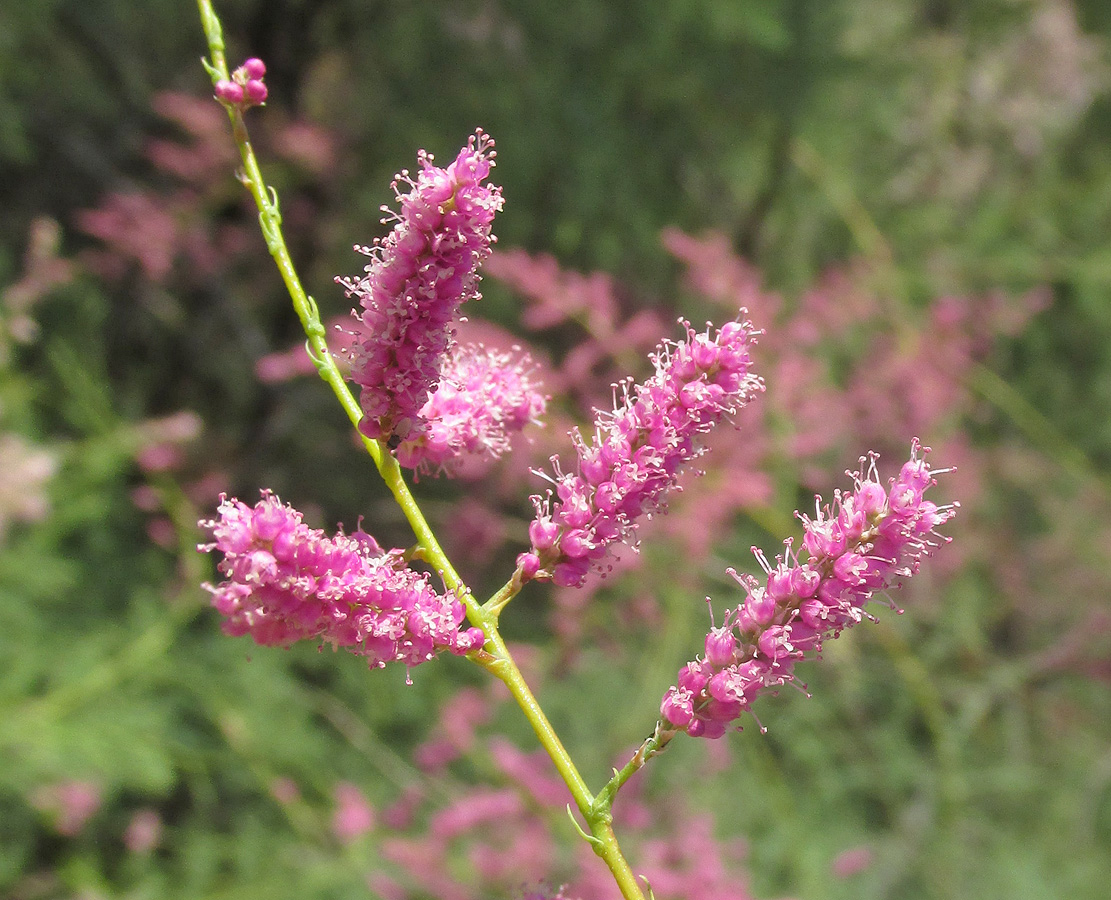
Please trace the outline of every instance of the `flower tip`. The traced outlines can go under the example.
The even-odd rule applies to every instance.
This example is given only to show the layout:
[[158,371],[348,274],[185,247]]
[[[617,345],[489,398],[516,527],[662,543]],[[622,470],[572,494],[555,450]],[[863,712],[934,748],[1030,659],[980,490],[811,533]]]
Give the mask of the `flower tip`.
[[517,567],[520,574],[520,578],[522,582],[531,580],[536,577],[540,569],[540,560],[536,553],[529,552],[519,554],[517,561]]

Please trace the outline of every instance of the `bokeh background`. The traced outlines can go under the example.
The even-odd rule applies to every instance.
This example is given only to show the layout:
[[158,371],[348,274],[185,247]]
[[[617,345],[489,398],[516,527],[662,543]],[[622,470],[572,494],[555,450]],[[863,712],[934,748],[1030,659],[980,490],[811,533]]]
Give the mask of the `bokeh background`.
[[[1111,877],[1111,6],[1103,0],[666,0],[660,3],[510,0],[226,0],[220,3],[232,65],[252,54],[267,60],[271,101],[249,121],[305,284],[329,318],[350,308],[333,278],[362,268],[350,245],[373,240],[392,176],[424,147],[446,162],[478,125],[495,137],[506,206],[495,227],[500,241],[469,329],[489,340],[527,342],[553,391],[551,422],[498,467],[417,485],[430,515],[476,592],[496,589],[523,544],[539,466],[623,374],[645,375],[645,354],[679,317],[725,320],[743,303],[766,334],[757,360],[769,391],[721,436],[669,513],[647,528],[641,553],[581,593],[529,587],[503,619],[541,699],[594,787],[651,731],[661,694],[706,634],[708,592],[719,610],[740,598],[724,567],[755,570],[750,545],[774,552],[816,490],[829,495],[869,447],[894,467],[916,434],[934,447],[934,465],[958,464],[936,491],[964,505],[947,548],[885,608],[805,667],[811,699],[791,690],[759,701],[760,722],[719,742],[677,741],[632,782],[616,808],[634,867],[651,874],[657,898],[1103,898]],[[410,539],[324,384],[299,373],[298,327],[240,185],[226,117],[211,98],[197,9],[189,0],[41,0],[0,6],[0,897],[19,898],[510,898],[556,891],[586,900],[614,893],[574,837],[560,793],[515,709],[465,660],[370,673],[358,659],[306,646],[274,651],[225,637],[200,585],[215,576],[197,525],[223,489],[250,500],[269,486],[322,527],[358,523],[399,547]]]

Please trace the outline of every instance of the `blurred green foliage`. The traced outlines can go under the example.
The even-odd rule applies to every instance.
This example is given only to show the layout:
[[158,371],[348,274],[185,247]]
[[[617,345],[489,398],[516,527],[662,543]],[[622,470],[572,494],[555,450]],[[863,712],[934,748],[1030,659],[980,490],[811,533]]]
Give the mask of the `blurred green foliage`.
[[[829,267],[863,255],[909,317],[933,296],[1050,287],[1053,305],[992,357],[1004,393],[983,382],[977,416],[961,425],[1005,464],[990,494],[956,532],[990,560],[993,547],[1033,560],[1031,580],[978,564],[899,595],[908,616],[848,635],[807,671],[814,700],[785,695],[760,708],[770,734],[751,727],[728,741],[729,768],[703,779],[707,747],[680,741],[640,776],[660,803],[680,793],[716,812],[719,832],[747,837],[757,896],[916,898],[1103,898],[1111,872],[1111,704],[1108,698],[1107,530],[1111,428],[1111,7],[1104,1],[667,0],[663,3],[493,0],[229,0],[219,4],[232,62],[256,54],[268,62],[271,103],[256,115],[267,176],[281,189],[286,226],[306,284],[329,316],[346,306],[331,277],[362,266],[349,245],[372,240],[391,176],[424,146],[445,159],[478,124],[496,137],[507,206],[496,229],[503,245],[552,252],[568,267],[615,272],[628,305],[675,305],[698,321],[706,315],[677,289],[677,266],[658,246],[661,228],[719,229],[791,299]],[[103,248],[78,223],[112,191],[167,197],[181,185],[150,160],[150,140],[184,135],[151,105],[166,90],[207,98],[201,29],[189,0],[41,0],[0,7],[0,285],[17,284],[34,221],[56,219],[73,271],[36,297],[37,336],[5,337],[0,366],[0,430],[49,455],[52,478],[4,485],[0,505],[41,492],[50,512],[14,516],[0,538],[0,895],[16,898],[341,898],[366,896],[365,873],[381,863],[373,841],[344,847],[329,830],[334,783],[350,779],[378,806],[428,779],[407,760],[428,731],[431,711],[480,673],[449,659],[404,676],[303,646],[282,653],[223,638],[197,584],[213,575],[195,551],[207,473],[246,498],[268,485],[327,525],[366,515],[381,538],[406,542],[401,520],[348,438],[323,385],[261,386],[252,374],[255,359],[297,342],[296,324],[230,169],[197,192],[194,207],[227,259],[207,270],[180,256],[162,281],[133,264],[109,277],[95,263]],[[659,590],[669,626],[587,654],[570,674],[542,655],[539,692],[592,782],[649,730],[660,693],[705,632],[705,609],[682,587]],[[176,470],[152,472],[137,465],[152,419],[188,408],[205,427]],[[70,778],[95,781],[103,801],[81,833],[66,837],[37,791]],[[309,121],[331,133],[337,150],[324,171],[267,153],[291,121]],[[122,838],[134,812],[156,809],[166,832],[151,853],[128,852]],[[544,595],[520,599],[518,633],[544,644]],[[847,880],[830,877],[831,860],[861,844],[873,849],[873,865]],[[723,543],[723,559],[773,539],[745,520]],[[482,313],[513,325],[515,298],[490,282]],[[666,549],[646,563],[660,585],[675,584]],[[301,797],[283,805],[269,794],[275,778],[293,779]],[[422,482],[434,510],[458,495],[454,487]],[[0,313],[5,329],[18,319],[10,290]],[[135,505],[136,489],[153,492],[157,512]],[[503,724],[524,747],[531,737],[509,716]],[[602,684],[613,705],[590,705]],[[254,242],[230,242],[228,225]]]

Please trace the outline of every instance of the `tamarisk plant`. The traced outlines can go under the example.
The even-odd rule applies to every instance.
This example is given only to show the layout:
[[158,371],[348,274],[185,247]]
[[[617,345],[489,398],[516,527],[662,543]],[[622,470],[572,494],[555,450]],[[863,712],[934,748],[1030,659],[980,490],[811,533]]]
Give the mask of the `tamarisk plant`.
[[[597,411],[592,434],[572,433],[573,463],[553,457],[548,491],[532,498],[536,514],[529,528],[530,545],[503,587],[483,603],[476,599],[445,554],[401,471],[448,473],[467,456],[494,457],[507,450],[512,433],[543,417],[546,400],[527,357],[455,344],[452,326],[463,303],[478,297],[479,269],[491,251],[493,220],[503,205],[501,190],[488,181],[495,159],[494,141],[479,129],[446,168],[421,150],[418,172],[401,172],[393,183],[398,209],[382,221],[393,229],[371,246],[355,248],[370,259],[362,276],[336,279],[358,304],[345,376],[329,349],[317,307],[300,283],[282,234],[278,197],[265,183],[249,139],[244,113],[266,100],[265,63],[253,57],[229,74],[221,26],[209,0],[198,0],[215,98],[226,107],[243,166],[240,178],[258,206],[261,229],[303,325],[312,362],[338,399],[416,536],[416,550],[386,550],[366,531],[328,535],[304,524],[300,513],[265,490],[254,505],[224,497],[214,517],[201,523],[213,539],[200,549],[220,551],[221,583],[208,586],[226,632],[278,647],[309,638],[362,655],[372,667],[421,665],[443,651],[465,657],[505,683],[568,788],[586,827],[579,832],[606,864],[626,900],[646,897],[613,832],[611,807],[623,783],[679,734],[720,739],[763,690],[792,682],[797,661],[819,653],[823,641],[867,617],[866,604],[916,572],[922,559],[947,540],[936,530],[953,516],[957,505],[938,506],[923,496],[944,470],[931,468],[917,439],[898,475],[883,483],[874,453],[863,457],[850,487],[812,517],[800,514],[805,534],[797,553],[789,540],[773,565],[757,550],[765,580],[727,570],[744,591],[743,600],[709,628],[702,653],[684,667],[663,697],[654,732],[599,791],[592,792],[527,684],[499,631],[499,619],[513,598],[532,580],[579,588],[618,544],[636,543],[639,522],[661,510],[687,464],[704,453],[703,437],[763,390],[749,352],[758,334],[741,308],[733,321],[699,330],[683,320],[681,338],[661,341],[650,358],[656,372],[644,382],[615,385],[613,409]],[[425,561],[442,584],[410,567],[415,557]]]

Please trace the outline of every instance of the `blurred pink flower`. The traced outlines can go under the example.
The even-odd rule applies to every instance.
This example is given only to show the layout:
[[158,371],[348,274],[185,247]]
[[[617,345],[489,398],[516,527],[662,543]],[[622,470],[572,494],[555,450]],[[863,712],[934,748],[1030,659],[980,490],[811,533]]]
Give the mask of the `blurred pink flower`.
[[332,819],[332,830],[337,839],[344,844],[351,843],[375,827],[375,816],[373,808],[356,785],[350,782],[342,781],[335,786],[334,795],[336,806]]
[[74,779],[40,787],[33,792],[30,799],[32,805],[50,817],[54,828],[61,836],[72,837],[78,835],[101,805],[102,797],[99,785],[92,781]]
[[38,301],[56,287],[67,283],[73,279],[75,272],[73,263],[59,255],[61,243],[61,228],[55,220],[44,216],[35,219],[31,224],[21,280],[0,289],[0,304],[4,312],[0,319],[0,360],[4,359],[2,331],[6,331],[16,343],[27,344],[38,335],[38,325],[29,314]]
[[46,517],[51,508],[46,488],[58,468],[58,456],[52,451],[36,447],[15,433],[0,433],[0,545],[3,541],[9,524],[13,521],[38,521]]
[[289,778],[285,777],[280,777],[272,780],[269,786],[270,793],[280,804],[287,805],[300,799],[301,794],[296,782]]
[[146,808],[137,811],[132,817],[124,834],[124,844],[130,852],[137,854],[146,854],[152,851],[161,842],[163,831],[163,822],[158,812],[154,809]]
[[831,863],[831,872],[837,879],[845,879],[864,871],[870,867],[874,859],[874,854],[871,848],[866,845],[862,845],[857,847],[848,849],[839,854]]
[[170,274],[181,239],[180,229],[173,212],[160,197],[140,193],[113,193],[106,196],[98,208],[78,211],[75,216],[78,227],[86,233],[98,238],[110,248],[111,253],[99,253],[90,257],[91,264],[106,278],[122,279],[131,263],[137,263],[147,278],[154,282],[161,282]]

